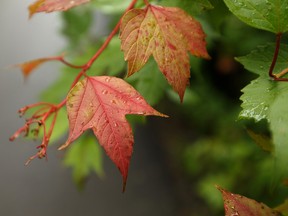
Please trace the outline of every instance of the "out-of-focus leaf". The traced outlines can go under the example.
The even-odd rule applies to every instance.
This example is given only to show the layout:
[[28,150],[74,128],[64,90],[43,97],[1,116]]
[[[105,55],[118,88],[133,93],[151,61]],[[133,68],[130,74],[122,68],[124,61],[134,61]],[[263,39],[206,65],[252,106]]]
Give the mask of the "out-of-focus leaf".
[[[77,8],[61,13],[63,19],[62,32],[70,41],[69,45],[74,48],[75,47],[79,46],[79,44],[83,45],[82,44],[81,42],[85,40],[88,44],[89,32],[90,32],[93,20],[93,11],[89,8],[85,7]],[[84,41],[83,44],[85,44]]]
[[273,152],[274,148],[273,143],[272,143],[270,138],[264,134],[260,133],[256,133],[255,131],[248,129],[247,130],[247,131],[249,135],[262,149],[266,151]]
[[280,205],[275,208],[273,208],[277,211],[282,213],[284,215],[282,216],[287,216],[288,214],[288,199],[286,199],[284,203]]
[[230,192],[225,190],[218,186],[217,187],[217,188],[222,194],[224,202],[225,214],[227,216],[257,216],[280,216],[281,214],[265,205],[266,204],[256,202],[256,201],[237,194],[230,193]]
[[73,7],[75,7],[85,3],[87,3],[91,0],[37,0],[37,1],[30,5],[29,8],[29,17],[31,18],[35,13],[44,12],[48,13],[56,11],[65,11]]
[[168,86],[163,75],[160,73],[156,63],[153,59],[150,59],[146,65],[137,73],[136,73],[128,78],[128,82],[132,83],[135,87],[147,101],[150,105],[154,105],[157,104],[164,95],[165,91]]
[[67,149],[64,161],[65,166],[72,167],[73,178],[78,187],[82,188],[86,179],[88,178],[90,174],[94,172],[100,177],[104,177],[102,152],[100,146],[92,134],[87,133],[82,136],[77,140],[74,143],[71,147]]
[[164,6],[174,7],[178,7],[193,15],[197,15],[201,13],[202,11],[206,10],[213,9],[213,5],[211,4],[209,0],[182,0],[178,1],[174,0],[164,0],[160,1],[160,4]]

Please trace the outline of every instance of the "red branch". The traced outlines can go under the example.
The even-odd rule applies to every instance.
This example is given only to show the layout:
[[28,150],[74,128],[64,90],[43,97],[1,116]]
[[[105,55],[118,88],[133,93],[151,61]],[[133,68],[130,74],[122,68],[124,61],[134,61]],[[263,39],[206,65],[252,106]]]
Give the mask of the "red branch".
[[[57,118],[58,111],[66,104],[66,99],[65,99],[57,105],[44,102],[41,102],[25,106],[18,111],[21,117],[30,109],[33,108],[38,108],[30,118],[26,120],[26,123],[20,128],[10,137],[10,141],[14,140],[22,134],[25,136],[28,136],[30,129],[36,139],[39,132],[42,127],[43,131],[43,136],[41,144],[37,148],[39,149],[37,153],[28,159],[26,165],[32,160],[36,158],[48,158],[46,153],[50,138],[52,134]],[[112,39],[116,34],[119,30],[121,23],[122,17],[117,24],[108,36],[103,45],[99,49],[89,60],[85,65],[81,66],[74,65],[66,61],[63,56],[53,57],[49,59],[53,60],[57,60],[72,68],[81,69],[81,70],[75,78],[70,88],[71,90],[81,78],[81,77],[85,75],[87,70],[89,70],[93,64],[109,44]],[[135,5],[138,0],[132,0],[130,4],[127,8],[125,12],[130,11]],[[46,120],[54,114],[51,125],[47,129]],[[31,129],[32,126],[37,128]],[[146,4],[149,1],[145,1]]]

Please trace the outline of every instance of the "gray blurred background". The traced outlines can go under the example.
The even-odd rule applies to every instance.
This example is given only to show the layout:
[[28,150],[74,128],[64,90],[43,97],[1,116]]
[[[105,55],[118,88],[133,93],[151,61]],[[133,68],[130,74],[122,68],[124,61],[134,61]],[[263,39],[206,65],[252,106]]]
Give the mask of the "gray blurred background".
[[178,215],[175,211],[175,201],[169,175],[166,171],[155,143],[156,134],[147,133],[144,129],[140,134],[136,132],[134,153],[131,163],[126,192],[122,195],[121,190],[122,185],[120,173],[106,157],[104,163],[106,176],[102,181],[96,176],[92,176],[88,181],[85,190],[80,193],[72,181],[70,170],[63,167],[61,160],[63,153],[57,151],[57,144],[48,149],[49,161],[35,159],[29,166],[25,167],[24,164],[28,157],[36,152],[35,148],[39,143],[26,141],[20,138],[14,142],[9,142],[9,136],[23,124],[24,120],[18,117],[17,110],[27,104],[38,102],[37,96],[42,89],[48,86],[57,78],[59,64],[54,63],[43,66],[29,77],[25,82],[19,70],[8,66],[36,58],[55,55],[65,47],[65,42],[59,33],[61,25],[58,13],[48,14],[38,14],[29,21],[27,7],[32,1],[22,1],[1,0],[0,15],[0,26],[1,30],[0,43],[1,50],[0,63],[1,70],[0,75],[1,82],[0,87],[0,129],[0,167],[1,173],[0,182],[0,215],[11,216],[35,216],[39,215],[44,216],[58,215],[81,216],[97,215],[102,216],[145,216]]

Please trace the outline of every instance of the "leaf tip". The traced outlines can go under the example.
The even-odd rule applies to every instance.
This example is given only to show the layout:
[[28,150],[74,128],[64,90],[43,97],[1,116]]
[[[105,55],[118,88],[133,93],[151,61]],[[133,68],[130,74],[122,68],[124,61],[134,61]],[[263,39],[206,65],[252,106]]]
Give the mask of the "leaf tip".
[[126,188],[127,179],[123,179],[122,192],[123,194],[125,192]]
[[37,13],[38,8],[46,1],[44,0],[38,0],[38,1],[32,4],[28,7],[29,15],[29,19],[31,19],[34,14]]

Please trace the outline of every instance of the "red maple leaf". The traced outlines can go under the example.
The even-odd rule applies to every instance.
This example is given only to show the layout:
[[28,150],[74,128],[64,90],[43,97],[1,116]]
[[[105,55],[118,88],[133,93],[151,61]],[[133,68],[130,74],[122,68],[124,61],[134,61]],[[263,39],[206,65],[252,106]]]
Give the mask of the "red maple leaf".
[[216,186],[218,189],[222,194],[224,202],[225,214],[227,216],[233,216],[231,215],[239,216],[243,215],[248,216],[260,216],[258,215],[265,216],[269,216],[273,215],[276,216],[280,216],[280,213],[270,208],[264,204],[240,195],[231,193],[230,192],[225,190],[218,186]]
[[47,13],[57,11],[64,11],[76,6],[89,2],[91,0],[37,0],[37,1],[30,5],[29,8],[29,17],[31,17],[36,13],[41,12],[45,12]]
[[154,6],[155,5],[150,5],[144,9],[133,9],[127,12],[123,17],[120,30],[121,48],[124,52],[125,58],[128,62],[128,76],[129,76],[138,71],[145,65],[151,55],[153,55],[158,65],[160,70],[166,77],[168,81],[179,95],[182,102],[185,90],[185,89],[189,82],[190,74],[190,64],[188,51],[193,55],[198,57],[209,58],[206,48],[205,35],[202,29],[201,24],[182,10],[178,8]]
[[110,159],[117,165],[123,177],[123,191],[125,187],[128,173],[128,169],[132,153],[134,140],[131,128],[124,115],[130,114],[165,116],[152,108],[136,90],[122,79],[106,76],[98,76],[96,77],[87,77],[75,85],[68,94],[66,103],[68,114],[70,131],[69,132],[69,136],[66,142],[60,149],[67,147],[87,129],[92,129],[100,144],[105,150]]

